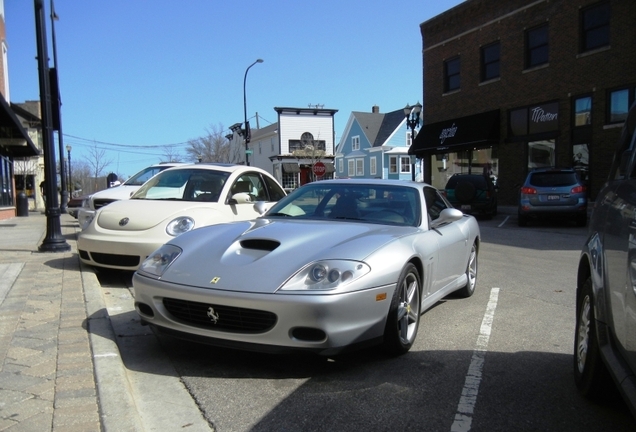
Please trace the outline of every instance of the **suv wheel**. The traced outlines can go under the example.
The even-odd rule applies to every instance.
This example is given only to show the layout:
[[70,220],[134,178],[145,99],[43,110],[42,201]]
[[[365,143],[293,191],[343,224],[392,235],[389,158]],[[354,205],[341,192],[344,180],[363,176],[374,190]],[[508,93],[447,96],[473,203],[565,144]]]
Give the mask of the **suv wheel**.
[[575,336],[574,345],[574,373],[576,386],[583,395],[589,398],[598,398],[606,392],[608,382],[612,381],[600,356],[600,351],[594,316],[594,302],[591,278],[588,277],[581,289],[577,299]]

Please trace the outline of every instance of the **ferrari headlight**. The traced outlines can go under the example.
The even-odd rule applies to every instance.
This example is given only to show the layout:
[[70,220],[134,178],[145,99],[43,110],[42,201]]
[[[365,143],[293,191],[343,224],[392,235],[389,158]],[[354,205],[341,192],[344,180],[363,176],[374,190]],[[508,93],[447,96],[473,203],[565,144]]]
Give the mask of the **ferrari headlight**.
[[161,277],[166,270],[178,257],[182,251],[179,247],[169,244],[165,244],[146,258],[137,271],[147,276],[157,278]]
[[182,216],[175,219],[168,223],[166,230],[167,233],[172,236],[177,236],[193,229],[195,225],[194,219],[186,216]]
[[370,272],[370,267],[363,262],[347,260],[325,260],[315,262],[306,266],[289,279],[280,289],[282,291],[335,290],[348,284]]

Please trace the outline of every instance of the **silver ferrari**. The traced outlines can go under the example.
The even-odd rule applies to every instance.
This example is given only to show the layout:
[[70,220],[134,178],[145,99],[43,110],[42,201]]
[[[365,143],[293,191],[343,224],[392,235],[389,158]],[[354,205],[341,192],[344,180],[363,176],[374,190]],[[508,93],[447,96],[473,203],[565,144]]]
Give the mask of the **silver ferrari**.
[[396,180],[348,179],[314,182],[299,188],[273,206],[261,217],[255,220],[222,224],[196,229],[171,240],[149,256],[133,276],[136,309],[142,321],[169,335],[220,346],[272,352],[307,350],[323,355],[333,355],[347,349],[380,344],[389,354],[405,354],[415,342],[421,314],[450,293],[466,298],[474,293],[477,278],[480,231],[476,220],[456,209],[431,185]]

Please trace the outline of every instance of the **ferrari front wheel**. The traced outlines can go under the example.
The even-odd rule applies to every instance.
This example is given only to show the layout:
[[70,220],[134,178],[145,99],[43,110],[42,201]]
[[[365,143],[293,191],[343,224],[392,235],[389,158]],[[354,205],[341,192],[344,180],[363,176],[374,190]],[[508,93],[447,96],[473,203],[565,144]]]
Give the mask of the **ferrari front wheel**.
[[413,264],[409,263],[404,267],[399,278],[392,300],[387,318],[385,329],[383,347],[390,355],[400,355],[409,351],[415,341],[420,321],[420,297],[421,291],[420,276],[417,269]]

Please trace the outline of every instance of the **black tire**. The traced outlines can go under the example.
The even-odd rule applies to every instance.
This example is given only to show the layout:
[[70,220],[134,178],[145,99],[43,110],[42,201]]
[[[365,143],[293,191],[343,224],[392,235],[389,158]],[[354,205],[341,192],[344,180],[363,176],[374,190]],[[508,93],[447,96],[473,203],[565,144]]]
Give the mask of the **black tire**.
[[471,249],[466,269],[467,283],[464,287],[456,292],[457,297],[464,298],[471,297],[474,293],[477,281],[478,269],[478,252],[477,245],[474,243]]
[[467,204],[471,202],[475,197],[477,191],[475,185],[469,182],[465,181],[461,181],[456,184],[455,190],[455,197],[460,203]]
[[575,382],[578,389],[583,395],[591,399],[599,400],[607,394],[609,385],[613,385],[612,380],[601,357],[594,314],[594,299],[591,278],[588,277],[581,288],[576,305],[576,320],[573,361]]
[[524,216],[520,214],[518,216],[518,226],[523,227],[527,226],[528,222],[527,216]]
[[421,309],[421,289],[420,276],[417,269],[413,264],[409,263],[404,267],[399,278],[391,303],[384,332],[383,349],[388,353],[395,356],[404,354],[410,350],[416,338],[420,320]]

